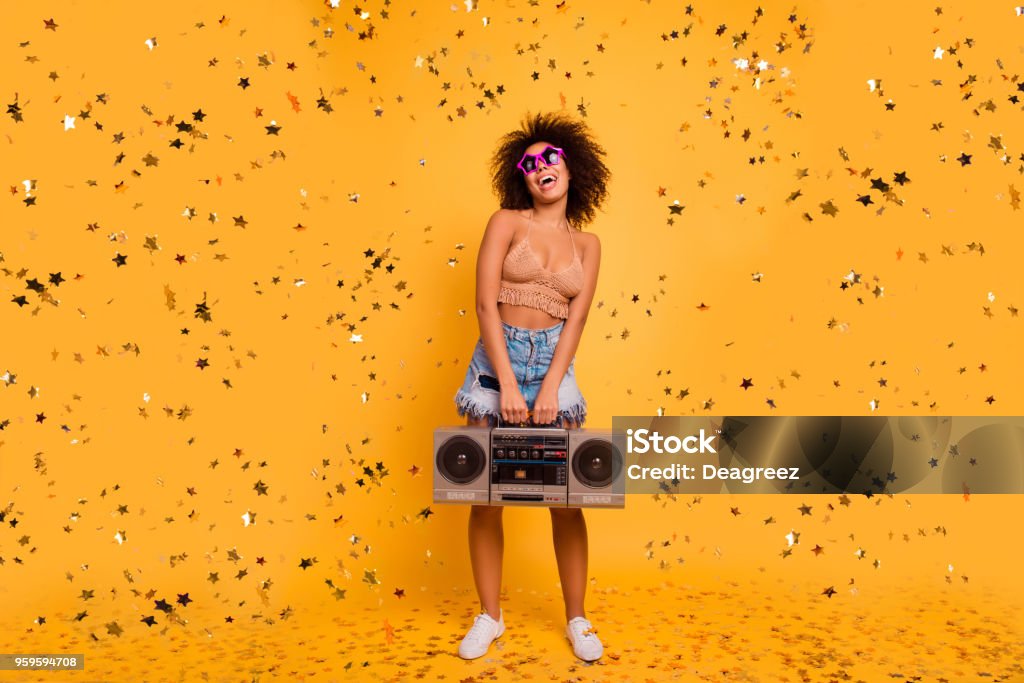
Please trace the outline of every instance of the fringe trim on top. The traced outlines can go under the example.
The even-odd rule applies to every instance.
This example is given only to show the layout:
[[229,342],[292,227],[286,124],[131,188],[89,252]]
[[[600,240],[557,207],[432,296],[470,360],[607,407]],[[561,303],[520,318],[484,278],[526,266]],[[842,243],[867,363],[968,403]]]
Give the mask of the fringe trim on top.
[[540,291],[506,287],[502,286],[499,291],[497,300],[500,302],[537,308],[555,317],[562,319],[568,319],[568,304]]

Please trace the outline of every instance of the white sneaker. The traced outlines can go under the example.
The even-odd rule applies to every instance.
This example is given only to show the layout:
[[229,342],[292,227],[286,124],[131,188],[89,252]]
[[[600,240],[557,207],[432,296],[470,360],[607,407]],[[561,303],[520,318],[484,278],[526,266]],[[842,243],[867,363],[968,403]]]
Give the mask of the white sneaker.
[[569,621],[566,627],[566,636],[572,644],[575,655],[585,661],[593,661],[599,659],[603,653],[603,646],[590,621],[583,617],[576,617]]
[[496,622],[486,611],[476,616],[473,625],[460,643],[458,650],[459,656],[465,659],[475,659],[486,653],[492,641],[502,635],[505,629],[503,618],[503,612],[499,609],[499,618]]

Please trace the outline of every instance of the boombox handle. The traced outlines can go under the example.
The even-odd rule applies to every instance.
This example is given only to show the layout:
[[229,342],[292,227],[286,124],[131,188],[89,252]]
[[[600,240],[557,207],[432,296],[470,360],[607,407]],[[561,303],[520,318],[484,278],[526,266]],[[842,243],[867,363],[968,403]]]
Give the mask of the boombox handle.
[[[550,425],[541,425],[521,423],[518,425],[505,425],[508,426],[514,426],[538,428],[550,427]],[[564,428],[564,416],[559,412],[556,416],[557,424]],[[500,428],[502,422],[500,413],[496,415],[497,422],[495,427]]]

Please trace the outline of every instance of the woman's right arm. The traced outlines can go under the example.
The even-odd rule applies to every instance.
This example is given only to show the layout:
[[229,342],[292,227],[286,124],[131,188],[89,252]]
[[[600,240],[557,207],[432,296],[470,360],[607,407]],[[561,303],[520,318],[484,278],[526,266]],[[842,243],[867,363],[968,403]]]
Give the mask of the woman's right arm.
[[[485,229],[478,256],[476,279],[476,308],[480,329],[480,336],[486,353],[496,373],[502,396],[502,419],[511,422],[525,422],[528,416],[527,407],[518,389],[518,384],[511,366],[497,305],[497,301],[504,258],[507,254],[515,232],[514,214],[499,209],[491,217]],[[509,397],[519,396],[519,400],[508,402]]]

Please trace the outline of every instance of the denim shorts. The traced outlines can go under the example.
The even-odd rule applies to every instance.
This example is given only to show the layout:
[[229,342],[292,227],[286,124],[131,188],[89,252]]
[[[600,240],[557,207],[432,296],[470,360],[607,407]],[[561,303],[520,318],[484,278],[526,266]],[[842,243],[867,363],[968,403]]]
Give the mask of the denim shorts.
[[[545,329],[531,329],[514,326],[501,322],[514,376],[528,408],[532,410],[541,386],[551,362],[565,321]],[[482,339],[478,339],[463,384],[454,397],[458,413],[461,417],[487,418],[489,426],[495,427],[500,416],[500,392],[496,373],[486,353]],[[559,385],[557,398],[559,410],[556,422],[563,424],[570,419],[580,426],[586,421],[587,405],[577,385],[573,358]]]

